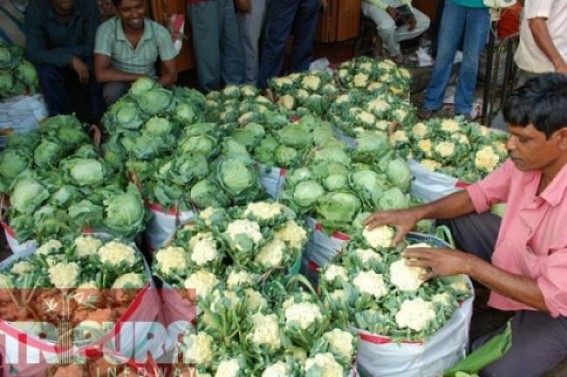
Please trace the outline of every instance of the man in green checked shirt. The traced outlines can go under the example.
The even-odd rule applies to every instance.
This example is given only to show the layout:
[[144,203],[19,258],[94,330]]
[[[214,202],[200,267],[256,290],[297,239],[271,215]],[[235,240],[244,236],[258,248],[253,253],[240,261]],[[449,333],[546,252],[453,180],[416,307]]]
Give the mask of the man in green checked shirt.
[[[104,84],[103,91],[104,100],[107,106],[113,103],[128,91],[132,82],[143,76],[155,78],[159,84],[166,87],[174,84],[177,79],[175,60],[177,53],[173,45],[170,33],[161,25],[145,17],[145,9],[143,0],[113,0],[117,12],[116,16],[101,24],[96,33],[94,57],[95,63],[95,72],[97,80]],[[157,76],[155,64],[159,57],[161,63],[160,76]]]

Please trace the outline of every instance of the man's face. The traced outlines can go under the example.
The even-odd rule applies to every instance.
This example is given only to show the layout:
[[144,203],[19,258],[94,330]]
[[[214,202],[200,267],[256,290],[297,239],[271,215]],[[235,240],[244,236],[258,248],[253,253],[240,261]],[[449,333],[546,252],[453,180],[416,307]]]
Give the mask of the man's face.
[[126,26],[131,29],[142,29],[144,25],[145,9],[143,0],[123,0],[121,4],[117,7],[117,11],[118,15],[125,25]]
[[70,14],[72,11],[74,7],[74,0],[52,0],[52,4],[57,13],[64,15]]
[[560,137],[560,131],[557,131],[553,134],[548,139],[544,133],[538,130],[531,124],[525,127],[509,125],[508,129],[510,133],[506,146],[509,152],[510,157],[518,169],[523,171],[544,170],[553,166],[563,157],[565,152],[560,148],[560,144],[565,141]]

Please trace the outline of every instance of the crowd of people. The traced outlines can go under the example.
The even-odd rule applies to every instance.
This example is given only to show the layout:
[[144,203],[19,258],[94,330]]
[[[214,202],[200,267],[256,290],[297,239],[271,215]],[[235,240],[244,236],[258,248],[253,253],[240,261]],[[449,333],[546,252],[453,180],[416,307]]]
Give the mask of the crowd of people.
[[[427,278],[464,273],[491,291],[489,306],[515,313],[512,320],[512,348],[505,356],[481,371],[484,376],[538,376],[567,357],[567,132],[567,2],[563,0],[525,0],[519,46],[514,57],[521,76],[503,111],[510,135],[507,146],[511,158],[485,179],[443,199],[411,209],[375,213],[366,220],[366,226],[373,227],[388,224],[396,227],[398,241],[422,218],[435,218],[447,222],[461,250],[414,249],[405,252],[409,264],[428,268]],[[27,57],[36,65],[40,81],[51,115],[71,113],[74,99],[68,87],[83,88],[94,119],[127,91],[131,83],[141,76],[153,77],[163,86],[173,85],[177,78],[175,63],[176,53],[169,32],[161,25],[147,18],[143,0],[112,0],[117,14],[102,23],[94,0],[31,0],[26,13]],[[187,0],[187,13],[192,32],[199,86],[205,92],[219,89],[226,85],[247,83],[265,89],[269,79],[282,74],[287,41],[294,34],[288,71],[295,72],[309,69],[318,16],[327,6],[326,0],[208,0]],[[483,0],[445,0],[439,31],[435,63],[419,117],[426,120],[440,110],[457,50],[462,49],[463,59],[459,69],[455,97],[455,114],[469,117],[474,99],[480,54],[491,28],[489,10]],[[375,22],[380,36],[392,59],[401,62],[400,41],[418,36],[429,27],[429,19],[406,0],[363,0],[362,11]],[[508,202],[507,210],[502,220],[486,212],[496,202]],[[474,345],[485,343],[489,335]]]

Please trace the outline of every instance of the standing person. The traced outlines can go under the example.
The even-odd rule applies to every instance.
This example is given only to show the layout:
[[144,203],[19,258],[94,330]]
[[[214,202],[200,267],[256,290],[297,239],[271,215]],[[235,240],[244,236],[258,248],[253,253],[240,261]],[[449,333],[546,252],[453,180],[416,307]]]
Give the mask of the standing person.
[[220,89],[225,85],[232,84],[237,85],[242,83],[244,78],[244,61],[241,42],[235,13],[234,0],[187,0],[187,11],[192,29],[193,45],[196,61],[196,66],[199,85],[201,90],[207,92]]
[[[424,14],[418,10],[411,7],[411,0],[363,0],[362,5],[362,13],[373,20],[377,27],[378,33],[383,43],[384,48],[387,50],[391,59],[398,64],[403,62],[403,57],[400,47],[399,41],[410,40],[419,36],[425,32],[430,26],[430,19]],[[403,14],[398,8],[403,6],[407,7],[406,9],[412,12]]]
[[256,86],[258,81],[258,76],[260,53],[260,39],[267,9],[267,0],[238,0],[234,3],[237,4],[237,19],[242,40],[244,57],[244,78],[243,83],[246,84]]
[[262,89],[266,88],[269,79],[281,75],[287,41],[293,30],[293,45],[291,55],[290,72],[297,72],[306,71],[311,63],[313,42],[317,26],[319,11],[322,7],[325,11],[327,7],[327,0],[303,0],[277,1],[270,1],[268,12],[266,28],[261,56],[258,86]]
[[[40,85],[51,116],[83,111],[87,113],[88,121],[97,121],[104,112],[100,86],[94,78],[93,56],[94,40],[100,17],[96,2],[89,0],[32,0],[27,7],[25,18],[26,50],[27,59],[36,66]],[[76,94],[80,87],[86,88],[89,96],[70,96],[71,92]],[[72,99],[79,102],[74,107]]]
[[[142,77],[153,77],[161,86],[171,86],[177,81],[177,74],[175,59],[177,52],[174,47],[171,36],[165,27],[145,17],[145,6],[143,0],[113,0],[116,10],[116,15],[100,25],[96,33],[95,56],[95,71],[98,82],[104,83],[103,92],[104,101],[108,106],[116,101],[129,90],[131,83]],[[160,77],[156,71],[156,62],[160,58]]]
[[[408,265],[426,268],[425,280],[438,276],[465,274],[492,291],[488,305],[497,309],[513,312],[511,350],[481,371],[480,376],[521,377],[540,376],[567,356],[567,182],[567,111],[567,75],[549,73],[530,79],[521,87],[514,90],[505,105],[503,111],[510,134],[507,145],[510,157],[502,166],[484,179],[459,192],[430,203],[404,210],[377,212],[364,221],[367,226],[372,227],[390,224],[397,228],[396,242],[400,241],[415,225],[418,220],[427,218],[446,219],[458,246],[466,251],[447,249],[408,249],[402,253]],[[506,202],[507,208],[501,221],[489,212],[492,204]],[[475,347],[487,341],[491,336],[486,336],[474,343]]]
[[520,70],[519,86],[529,78],[541,73],[552,72],[567,74],[567,2],[559,0],[526,0],[524,4],[524,16],[521,23],[520,34],[520,42],[515,55],[515,61]]
[[484,5],[482,0],[446,0],[444,7],[438,38],[438,46],[433,69],[422,108],[418,111],[418,116],[422,119],[430,118],[434,112],[441,110],[443,104],[444,94],[451,75],[451,70],[459,44],[463,40],[463,58],[459,69],[455,97],[455,115],[462,115],[470,119],[477,79],[479,60],[479,56],[486,42],[490,24],[490,18],[488,10]]

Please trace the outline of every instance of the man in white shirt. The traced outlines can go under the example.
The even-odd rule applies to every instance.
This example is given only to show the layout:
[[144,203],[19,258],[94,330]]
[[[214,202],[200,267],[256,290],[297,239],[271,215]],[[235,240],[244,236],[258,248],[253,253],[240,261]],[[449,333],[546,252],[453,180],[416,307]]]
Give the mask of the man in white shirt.
[[[399,42],[405,40],[410,40],[422,34],[429,28],[430,20],[426,15],[411,6],[411,0],[363,0],[362,5],[362,13],[366,16],[372,19],[377,26],[378,33],[383,43],[384,48],[388,51],[391,59],[398,63],[402,63],[403,59]],[[406,16],[399,8],[405,5],[412,12]]]
[[524,6],[524,15],[520,30],[520,43],[515,55],[515,61],[520,70],[519,86],[528,78],[541,73],[554,72],[567,74],[567,1],[561,0],[526,0]]

